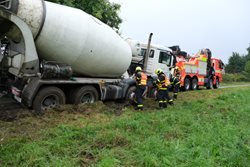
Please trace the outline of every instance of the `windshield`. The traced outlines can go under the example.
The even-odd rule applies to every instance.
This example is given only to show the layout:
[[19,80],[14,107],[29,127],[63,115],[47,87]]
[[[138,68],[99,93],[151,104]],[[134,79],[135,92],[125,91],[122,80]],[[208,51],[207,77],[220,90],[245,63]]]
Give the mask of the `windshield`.
[[166,65],[170,65],[171,61],[171,54],[170,53],[161,51],[160,54],[159,59],[159,63],[166,64]]
[[[146,54],[146,50],[148,49],[142,48],[141,47],[141,51],[139,56],[145,56]],[[149,57],[152,58],[154,57],[154,50],[150,50],[150,52]]]

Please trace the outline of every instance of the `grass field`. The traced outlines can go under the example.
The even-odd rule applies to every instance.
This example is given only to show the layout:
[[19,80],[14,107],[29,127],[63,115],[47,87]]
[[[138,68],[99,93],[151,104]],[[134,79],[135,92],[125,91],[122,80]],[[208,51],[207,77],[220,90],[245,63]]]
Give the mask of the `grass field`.
[[119,104],[110,103],[104,104],[100,102],[91,105],[73,106],[66,106],[50,112],[42,116],[34,116],[30,113],[25,113],[19,116],[19,119],[12,122],[0,122],[0,162],[1,166],[51,166],[55,167],[86,166],[98,166],[102,167],[123,166],[144,166],[153,167],[157,166],[198,167],[246,167],[250,165],[250,87],[248,87],[182,92],[175,103],[175,106],[170,106],[164,110],[156,110],[157,104],[152,98],[145,101],[146,111],[135,112],[132,107]]

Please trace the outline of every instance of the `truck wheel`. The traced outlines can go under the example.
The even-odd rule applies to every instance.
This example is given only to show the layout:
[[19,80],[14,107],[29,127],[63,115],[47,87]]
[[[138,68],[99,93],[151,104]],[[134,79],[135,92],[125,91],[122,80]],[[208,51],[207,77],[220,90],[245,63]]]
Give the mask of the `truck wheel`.
[[56,107],[56,106],[65,104],[65,96],[64,92],[60,89],[56,87],[52,87],[52,86],[50,87],[46,87],[41,89],[37,94],[33,102],[33,109],[37,112],[45,111],[45,110]]
[[208,83],[207,82],[207,87],[205,88],[209,89],[212,89],[213,87],[213,79],[210,79]]
[[198,80],[195,78],[192,79],[191,90],[197,90],[198,86]]
[[219,81],[217,77],[216,82],[216,83],[217,84],[213,85],[214,89],[220,88],[219,87]]
[[129,102],[129,104],[134,105],[135,101],[134,103],[135,95],[136,86],[132,86],[128,88],[127,93],[125,99],[125,100]]
[[190,79],[189,78],[185,78],[184,83],[184,90],[187,91],[190,89]]
[[71,97],[70,97],[72,101],[70,101],[74,104],[89,103],[93,103],[99,99],[99,96],[97,91],[95,87],[91,86],[83,86],[78,88],[73,91]]
[[129,86],[126,96],[126,100],[130,100],[133,99],[134,93],[136,89],[136,86],[131,86],[130,88]]

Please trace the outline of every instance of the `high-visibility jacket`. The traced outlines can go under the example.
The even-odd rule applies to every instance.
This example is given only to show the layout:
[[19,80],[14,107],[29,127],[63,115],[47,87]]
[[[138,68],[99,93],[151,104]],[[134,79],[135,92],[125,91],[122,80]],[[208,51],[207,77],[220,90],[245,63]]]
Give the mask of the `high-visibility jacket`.
[[167,90],[167,88],[170,84],[169,80],[168,79],[164,73],[162,73],[158,75],[158,79],[156,80],[158,89],[161,90]]
[[136,74],[135,78],[136,76],[136,81],[137,85],[146,86],[147,84],[147,75],[146,74],[142,72],[140,72],[136,73]]
[[180,84],[180,81],[178,76],[176,77],[174,77],[170,79],[171,83],[171,85],[175,85]]

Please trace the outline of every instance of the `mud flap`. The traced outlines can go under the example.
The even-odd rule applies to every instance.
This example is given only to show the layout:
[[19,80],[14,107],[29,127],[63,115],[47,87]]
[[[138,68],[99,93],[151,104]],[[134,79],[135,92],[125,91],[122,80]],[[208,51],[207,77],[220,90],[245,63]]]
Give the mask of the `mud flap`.
[[41,84],[41,82],[39,78],[37,77],[33,77],[31,78],[30,78],[27,84],[26,84],[24,89],[23,89],[21,97],[22,101],[23,104],[28,107],[32,107],[33,99],[35,96]]

